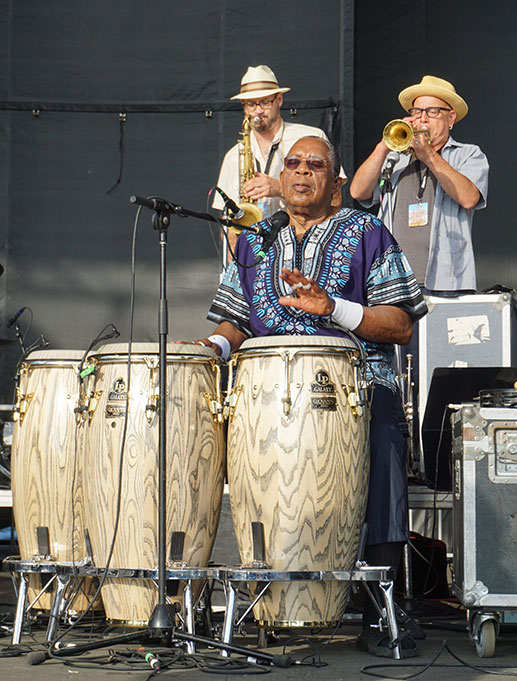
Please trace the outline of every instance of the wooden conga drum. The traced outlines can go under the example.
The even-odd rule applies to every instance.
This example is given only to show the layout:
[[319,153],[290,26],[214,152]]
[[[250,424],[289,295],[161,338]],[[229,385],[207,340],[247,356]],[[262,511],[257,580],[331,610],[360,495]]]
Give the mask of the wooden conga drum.
[[[30,353],[21,365],[14,419],[11,458],[13,502],[13,511],[21,558],[27,560],[50,560],[60,562],[79,562],[87,556],[84,537],[84,491],[82,438],[81,429],[77,424],[75,410],[79,403],[79,382],[78,371],[83,352],[79,350],[41,350]],[[82,592],[69,604],[69,611],[83,611],[89,603],[88,597],[94,592],[92,580],[83,580]],[[28,599],[33,599],[42,586],[40,575],[30,574]],[[42,595],[35,605],[36,609],[49,610],[52,605],[53,593],[51,589]]]
[[[158,569],[158,485],[159,423],[158,419],[159,357],[157,343],[136,343],[132,345],[129,396],[128,391],[128,344],[104,345],[90,358],[96,369],[90,377],[91,396],[88,431],[86,437],[86,461],[88,497],[91,502],[88,519],[94,562],[99,568],[105,566],[115,532],[117,492],[121,483],[120,514],[110,569]],[[224,449],[222,424],[216,422],[209,406],[218,392],[219,361],[212,349],[199,345],[174,345],[174,351],[167,354],[166,381],[166,505],[167,557],[174,537],[181,537],[183,542],[182,565],[194,567],[207,567],[215,538],[221,505],[224,477]],[[148,621],[158,600],[157,586],[149,579],[107,578],[101,592],[107,619],[131,625],[141,625]],[[126,409],[128,419],[126,441],[121,464],[121,446]]]
[[[353,405],[365,384],[354,371],[353,362],[358,356],[357,346],[345,339],[321,337],[294,336],[257,338],[246,341],[231,359],[236,366],[232,400],[235,404],[229,420],[227,449],[229,493],[237,540],[243,566],[257,564],[251,523],[262,523],[264,539],[264,560],[266,568],[283,571],[352,570],[366,506],[369,465],[368,446],[368,412]],[[338,622],[345,606],[348,581],[286,582],[274,581],[253,610],[259,625],[273,627],[330,626]]]

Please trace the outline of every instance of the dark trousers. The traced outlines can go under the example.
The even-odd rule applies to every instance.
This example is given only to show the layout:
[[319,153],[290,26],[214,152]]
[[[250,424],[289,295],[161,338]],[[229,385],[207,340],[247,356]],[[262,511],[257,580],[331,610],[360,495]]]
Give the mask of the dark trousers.
[[366,521],[368,525],[367,545],[395,542],[405,542],[408,538],[407,477],[406,470],[406,443],[400,427],[403,416],[400,395],[383,386],[376,385],[374,389],[371,408],[370,439],[370,474]]

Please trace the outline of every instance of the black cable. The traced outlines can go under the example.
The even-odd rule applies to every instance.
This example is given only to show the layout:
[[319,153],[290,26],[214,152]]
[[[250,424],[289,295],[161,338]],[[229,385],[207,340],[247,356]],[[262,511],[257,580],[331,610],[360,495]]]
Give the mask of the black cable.
[[117,179],[111,188],[106,191],[106,194],[109,195],[121,182],[122,177],[123,173],[124,157],[124,125],[126,121],[126,113],[119,113],[119,122],[120,126],[119,141],[119,145],[118,145],[120,154],[119,169],[119,173]]
[[18,657],[28,653],[32,651],[30,646],[19,644],[14,645],[9,645],[4,648],[0,648],[0,658],[14,657]]
[[[415,668],[422,667],[418,672],[404,676],[397,676],[397,681],[404,681],[415,678],[431,668],[456,668],[458,669],[463,667],[487,674],[510,676],[517,676],[517,673],[510,673],[507,671],[495,671],[498,670],[508,669],[508,665],[472,665],[461,658],[451,650],[446,640],[443,640],[440,648],[429,663],[424,663],[402,662],[398,661],[392,664],[382,664],[368,665],[360,669],[362,673],[379,678],[392,680],[395,677],[391,674],[387,675],[371,671],[377,669],[388,669]],[[448,652],[459,664],[436,664],[436,662],[444,652]]]
[[[221,263],[223,261],[223,257],[222,252],[219,241],[214,234],[214,223],[207,221],[207,224],[212,241],[215,248],[218,259]],[[207,196],[206,203],[206,213],[210,213],[210,200],[212,195],[215,188],[215,185],[209,189]],[[224,229],[223,232],[224,235]]]
[[[286,654],[286,649],[290,644],[291,646],[298,642],[306,643],[308,646],[312,648],[312,653],[305,656],[296,663],[303,666],[311,666],[317,668],[329,666],[327,665],[329,664],[321,660],[321,653],[326,649],[337,633],[337,629],[341,626],[341,620],[336,626],[333,632],[320,648],[314,646],[311,640],[306,637],[293,637],[287,640],[283,647],[283,654]],[[306,662],[309,658],[313,662]]]
[[129,412],[129,399],[131,383],[131,352],[134,324],[135,292],[136,268],[135,264],[136,240],[139,218],[142,206],[139,206],[136,213],[134,224],[131,253],[131,282],[130,315],[128,337],[128,356],[126,384],[127,388],[127,402],[122,431],[119,458],[119,482],[117,490],[116,502],[115,521],[111,543],[102,575],[92,600],[85,610],[73,624],[49,643],[48,653],[50,657],[61,657],[54,654],[52,648],[78,625],[92,609],[94,604],[99,597],[107,576],[114,549],[119,526],[122,498],[122,477]]
[[431,576],[431,572],[433,569],[433,561],[435,548],[434,539],[436,516],[436,498],[438,482],[439,453],[440,451],[445,429],[445,422],[449,409],[448,405],[446,405],[443,412],[438,443],[436,448],[434,486],[433,487],[434,491],[433,502],[433,515],[432,538],[430,558],[428,560],[428,566],[424,580],[422,590],[424,595],[430,594],[437,585],[439,580],[439,574],[435,569],[435,579],[434,584],[426,589]]

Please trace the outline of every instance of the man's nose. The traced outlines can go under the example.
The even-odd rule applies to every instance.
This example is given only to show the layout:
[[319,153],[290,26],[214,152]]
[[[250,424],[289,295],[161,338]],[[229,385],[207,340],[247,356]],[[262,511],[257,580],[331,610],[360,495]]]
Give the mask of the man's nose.
[[300,159],[300,163],[297,168],[296,170],[301,173],[306,174],[310,172],[310,169],[308,164],[306,160],[304,159]]

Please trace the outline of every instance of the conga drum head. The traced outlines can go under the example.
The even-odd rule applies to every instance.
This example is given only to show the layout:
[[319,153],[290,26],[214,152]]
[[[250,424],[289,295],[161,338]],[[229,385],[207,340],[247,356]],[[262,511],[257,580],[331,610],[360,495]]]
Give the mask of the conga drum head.
[[[217,359],[217,356],[213,349],[200,344],[188,343],[168,343],[166,349],[166,355],[173,355],[209,358]],[[114,355],[122,356],[127,360],[128,350],[129,346],[128,343],[108,343],[98,347],[95,351],[90,354],[91,357],[97,357],[102,356],[103,358]],[[159,344],[155,342],[135,342],[131,344],[131,356],[140,355],[146,356],[159,354]]]
[[243,343],[237,352],[240,353],[247,350],[256,349],[281,348],[306,348],[321,349],[328,348],[332,349],[336,348],[344,350],[357,351],[358,349],[356,343],[350,339],[332,336],[264,336],[249,339],[243,342]]

